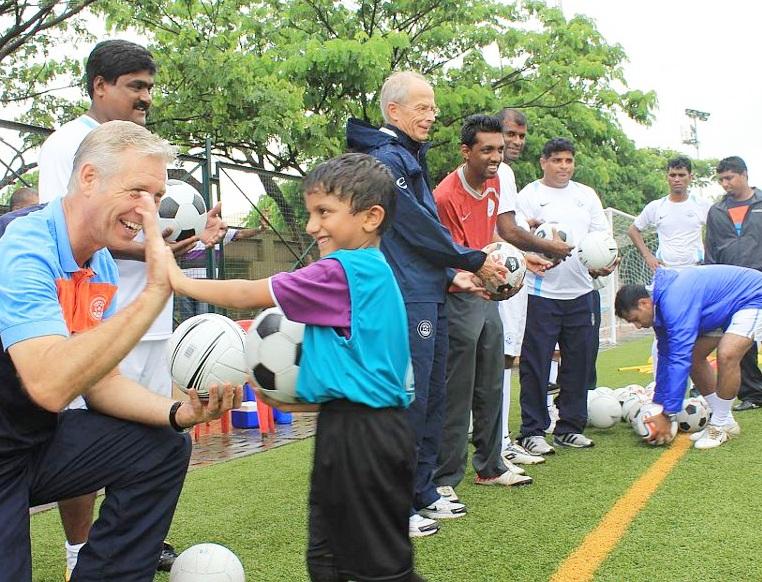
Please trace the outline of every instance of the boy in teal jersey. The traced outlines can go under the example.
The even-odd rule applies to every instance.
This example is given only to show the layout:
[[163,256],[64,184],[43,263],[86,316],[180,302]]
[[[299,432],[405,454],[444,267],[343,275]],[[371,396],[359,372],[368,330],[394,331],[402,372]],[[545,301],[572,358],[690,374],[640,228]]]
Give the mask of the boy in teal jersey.
[[406,313],[401,295],[391,270],[379,249],[381,235],[393,218],[397,194],[391,174],[380,162],[365,154],[345,154],[321,164],[304,179],[304,190],[309,219],[306,230],[315,239],[322,259],[293,273],[281,273],[263,280],[192,280],[173,268],[172,283],[176,292],[209,303],[242,309],[278,305],[289,319],[307,324],[296,394],[307,404],[277,406],[288,411],[319,411],[311,485],[307,560],[310,577],[314,582],[365,581],[421,581],[413,570],[412,549],[408,534],[409,511],[412,504],[415,457],[414,434],[403,411],[409,403],[405,382],[410,362]]

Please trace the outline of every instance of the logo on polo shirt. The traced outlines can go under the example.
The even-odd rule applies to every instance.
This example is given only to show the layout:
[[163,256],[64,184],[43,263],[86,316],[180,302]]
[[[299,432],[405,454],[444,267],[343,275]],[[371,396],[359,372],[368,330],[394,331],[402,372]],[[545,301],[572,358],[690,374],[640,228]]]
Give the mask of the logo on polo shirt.
[[433,328],[431,321],[427,320],[421,320],[417,326],[417,333],[422,339],[426,339],[432,336]]
[[494,213],[495,209],[495,204],[494,200],[492,198],[488,199],[488,204],[487,213],[488,217],[492,217]]
[[399,177],[401,178],[397,179],[396,184],[400,189],[407,189],[407,186],[406,181],[404,177]]
[[106,306],[106,301],[105,297],[101,296],[96,296],[91,300],[89,308],[89,314],[92,319],[98,321],[102,320]]

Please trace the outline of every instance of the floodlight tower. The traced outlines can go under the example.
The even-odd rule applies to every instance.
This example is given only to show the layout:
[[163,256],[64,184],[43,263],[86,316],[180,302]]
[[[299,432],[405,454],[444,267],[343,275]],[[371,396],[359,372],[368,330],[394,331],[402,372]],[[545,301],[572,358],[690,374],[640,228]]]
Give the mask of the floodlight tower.
[[697,127],[697,121],[707,121],[710,115],[710,113],[687,108],[684,114],[692,120],[691,124],[690,137],[683,140],[683,144],[695,146],[696,151],[696,159],[699,159],[699,143]]

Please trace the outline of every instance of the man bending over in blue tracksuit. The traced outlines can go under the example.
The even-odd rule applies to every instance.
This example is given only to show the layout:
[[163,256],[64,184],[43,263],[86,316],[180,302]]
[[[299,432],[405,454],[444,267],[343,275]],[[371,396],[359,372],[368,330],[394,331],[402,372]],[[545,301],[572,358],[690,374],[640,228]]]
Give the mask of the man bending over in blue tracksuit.
[[[653,327],[656,335],[659,361],[654,402],[663,405],[663,413],[654,417],[655,428],[650,440],[660,445],[669,439],[671,419],[681,410],[687,378],[689,374],[713,411],[712,418],[706,429],[693,437],[697,449],[716,448],[741,432],[733,417],[731,406],[737,395],[740,383],[740,361],[754,342],[762,339],[762,273],[751,269],[720,264],[690,268],[679,272],[668,269],[657,269],[651,294],[641,285],[626,285],[618,291],[615,302],[616,315],[640,328]],[[712,370],[707,357],[717,349],[717,371]]]

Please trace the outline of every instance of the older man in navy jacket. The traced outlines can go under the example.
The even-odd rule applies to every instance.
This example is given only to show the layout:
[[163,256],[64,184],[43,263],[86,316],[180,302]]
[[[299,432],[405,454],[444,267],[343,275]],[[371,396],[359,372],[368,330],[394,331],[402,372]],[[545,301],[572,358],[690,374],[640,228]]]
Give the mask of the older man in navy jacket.
[[429,181],[425,157],[429,146],[426,142],[437,113],[433,90],[424,77],[411,71],[391,74],[381,89],[381,107],[385,125],[379,129],[352,118],[347,127],[348,144],[351,149],[372,155],[389,167],[396,181],[398,196],[397,210],[394,222],[382,239],[381,248],[393,270],[406,304],[414,372],[416,400],[408,410],[415,431],[418,456],[413,514],[410,523],[410,536],[428,536],[438,530],[436,519],[462,517],[467,509],[455,499],[446,499],[438,493],[432,478],[436,466],[444,416],[445,395],[445,370],[447,350],[447,325],[445,311],[446,288],[450,282],[466,291],[479,290],[482,280],[498,280],[506,271],[481,251],[469,249],[454,243],[449,233],[439,220]]

